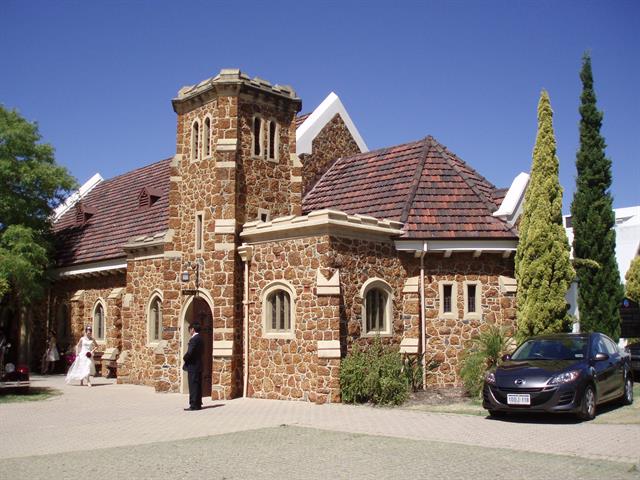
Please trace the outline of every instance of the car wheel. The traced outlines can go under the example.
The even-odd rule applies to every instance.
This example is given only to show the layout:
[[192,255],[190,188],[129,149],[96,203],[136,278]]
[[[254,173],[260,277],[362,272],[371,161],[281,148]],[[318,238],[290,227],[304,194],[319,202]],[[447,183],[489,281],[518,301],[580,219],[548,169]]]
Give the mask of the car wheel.
[[630,376],[625,377],[624,391],[623,395],[620,402],[624,405],[631,405],[633,402],[633,382]]
[[596,399],[595,392],[592,386],[588,385],[585,389],[582,398],[581,408],[578,415],[581,420],[589,421],[595,418],[596,410]]

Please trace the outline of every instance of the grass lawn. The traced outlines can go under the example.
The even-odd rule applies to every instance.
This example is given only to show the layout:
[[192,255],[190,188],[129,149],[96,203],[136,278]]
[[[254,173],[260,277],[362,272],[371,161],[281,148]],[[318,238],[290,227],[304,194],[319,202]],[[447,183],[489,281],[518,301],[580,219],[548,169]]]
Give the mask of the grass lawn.
[[[634,384],[634,403],[629,406],[620,406],[614,402],[604,405],[598,406],[596,419],[592,422],[602,424],[640,424],[640,384]],[[430,412],[488,416],[487,411],[482,407],[482,403],[480,399],[465,399],[451,403],[438,405],[418,404],[414,404],[403,407],[410,410],[414,410]],[[551,416],[546,416],[546,418],[554,418]]]
[[50,398],[55,397],[63,393],[59,390],[47,387],[30,387],[29,389],[22,391],[14,390],[0,391],[0,404],[22,402],[26,402],[46,400]]

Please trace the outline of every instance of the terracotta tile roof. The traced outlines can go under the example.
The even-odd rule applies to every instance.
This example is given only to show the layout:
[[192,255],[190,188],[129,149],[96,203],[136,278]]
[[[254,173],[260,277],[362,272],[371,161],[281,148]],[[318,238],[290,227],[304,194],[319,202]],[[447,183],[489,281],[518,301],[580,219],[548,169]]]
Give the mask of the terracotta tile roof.
[[297,115],[295,120],[296,124],[296,128],[300,127],[304,122],[311,114],[311,112],[308,113],[300,115]]
[[340,210],[352,214],[368,215],[381,219],[395,220],[405,223],[403,238],[513,238],[517,238],[517,233],[505,223],[491,214],[499,207],[500,195],[498,189],[454,154],[429,136],[423,140],[365,153],[337,160],[303,199],[303,213],[328,208]]
[[[94,212],[83,226],[76,223],[77,208],[71,208],[54,224],[53,229],[56,235],[57,247],[56,262],[58,266],[75,264],[116,258],[125,256],[122,246],[133,237],[158,233],[168,228],[168,199],[170,168],[170,159],[166,159],[107,180],[97,185],[81,202],[82,206]],[[159,197],[151,206],[139,207],[139,194],[145,188]]]

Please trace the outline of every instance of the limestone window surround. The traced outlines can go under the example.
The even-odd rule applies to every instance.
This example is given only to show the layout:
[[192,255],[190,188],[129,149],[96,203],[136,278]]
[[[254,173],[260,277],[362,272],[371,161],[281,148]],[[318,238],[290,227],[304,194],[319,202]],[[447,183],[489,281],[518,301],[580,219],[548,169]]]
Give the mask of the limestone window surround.
[[195,213],[195,242],[194,247],[196,253],[202,253],[204,249],[204,233],[205,211],[200,211]]
[[275,119],[272,119],[267,122],[268,127],[267,136],[267,141],[266,154],[267,160],[273,162],[278,163],[279,157],[278,153],[279,147],[278,135],[279,133],[279,127]]
[[106,319],[107,313],[106,302],[101,297],[96,300],[93,309],[93,323],[92,327],[95,340],[100,345],[104,345],[106,338]]
[[200,160],[201,147],[200,127],[200,123],[199,119],[195,119],[191,126],[191,143],[190,141],[191,149],[191,162],[196,162]]
[[162,310],[163,296],[161,290],[154,290],[150,297],[146,310],[147,314],[147,346],[157,346],[162,339]]
[[458,319],[457,296],[458,296],[457,289],[457,283],[454,281],[439,281],[439,317],[447,319]]
[[212,150],[211,131],[212,119],[210,114],[207,114],[204,119],[203,123],[202,144],[202,154],[201,158],[208,159],[212,157]]
[[259,115],[254,115],[252,119],[251,134],[251,153],[252,157],[262,158],[264,149],[264,123],[263,118]]
[[464,311],[464,319],[482,319],[481,303],[482,285],[480,281],[463,281]]
[[360,295],[362,299],[362,314],[361,312],[363,337],[389,336],[393,335],[391,330],[393,314],[393,289],[386,281],[380,278],[375,277],[367,280],[360,289]]
[[278,280],[271,283],[263,289],[261,296],[262,314],[262,338],[295,339],[295,311],[296,295],[294,287],[288,282],[283,280]]

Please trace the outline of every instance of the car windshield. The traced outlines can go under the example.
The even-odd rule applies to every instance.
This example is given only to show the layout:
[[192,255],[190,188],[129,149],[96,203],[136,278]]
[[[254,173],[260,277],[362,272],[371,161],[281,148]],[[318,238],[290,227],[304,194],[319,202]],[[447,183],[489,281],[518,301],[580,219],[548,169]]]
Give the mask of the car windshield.
[[574,360],[586,358],[587,352],[587,343],[586,338],[575,337],[577,338],[542,339],[530,339],[520,346],[512,356],[512,360]]

